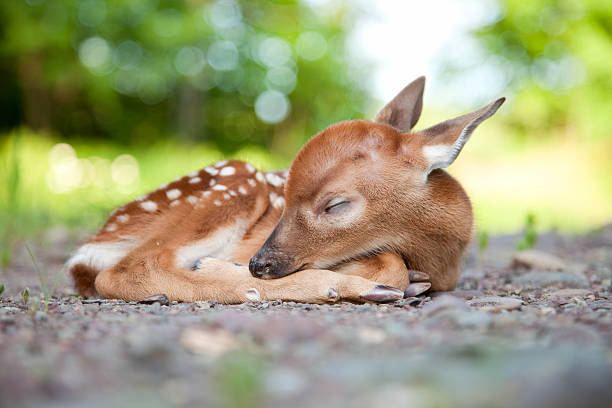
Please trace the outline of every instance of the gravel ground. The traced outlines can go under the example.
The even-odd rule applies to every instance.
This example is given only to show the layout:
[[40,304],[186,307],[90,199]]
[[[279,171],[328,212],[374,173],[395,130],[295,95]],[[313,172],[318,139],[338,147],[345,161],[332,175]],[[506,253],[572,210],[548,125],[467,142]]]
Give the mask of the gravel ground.
[[[516,253],[517,236],[495,236],[482,258],[474,246],[468,253],[458,291],[412,298],[386,305],[354,304],[313,305],[277,302],[225,306],[209,301],[186,304],[141,304],[107,300],[83,300],[75,296],[65,276],[58,273],[69,249],[80,239],[61,229],[53,229],[36,241],[33,251],[50,287],[59,275],[57,287],[45,310],[40,282],[27,252],[17,245],[12,266],[1,271],[0,280],[7,288],[0,301],[0,406],[13,407],[257,407],[364,406],[467,407],[612,407],[612,224],[596,232],[576,237],[548,234],[540,236],[536,250]],[[29,303],[25,304],[20,292],[29,286]]]

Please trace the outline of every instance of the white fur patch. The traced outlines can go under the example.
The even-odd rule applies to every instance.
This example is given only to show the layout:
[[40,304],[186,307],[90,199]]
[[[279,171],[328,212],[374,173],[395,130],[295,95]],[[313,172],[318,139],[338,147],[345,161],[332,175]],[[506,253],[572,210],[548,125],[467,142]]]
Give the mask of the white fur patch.
[[248,179],[247,181],[248,183],[251,187],[255,187],[256,185],[256,181],[252,179]]
[[439,164],[445,167],[444,164],[450,161],[453,150],[453,147],[448,145],[442,144],[432,146],[428,145],[424,146],[422,150],[425,157],[428,162],[430,168],[437,168]]
[[198,173],[197,171],[195,171],[188,173],[188,176],[191,177],[195,177],[199,174]]
[[215,179],[211,179],[209,183],[209,186],[214,186],[216,184],[216,180]]
[[191,204],[194,205],[198,202],[198,199],[195,197],[190,195],[190,196],[187,197],[186,200],[187,201]]
[[212,194],[211,191],[204,191],[203,193],[202,191],[202,196],[203,198],[207,198]]
[[236,197],[237,195],[237,193],[233,190],[229,190],[228,192],[231,196]]
[[270,172],[266,174],[266,179],[268,183],[276,187],[280,186],[284,183],[284,179],[274,173]]
[[223,196],[223,198],[227,200],[228,199],[230,199],[230,195],[228,193],[224,193]]
[[203,180],[199,177],[195,177],[191,178],[188,182],[190,184],[195,184],[200,182]]
[[213,256],[214,258],[227,260],[231,254],[235,243],[243,236],[246,229],[246,222],[243,220],[236,220],[227,226],[219,228],[209,236],[192,244],[181,247],[176,251],[175,260],[176,267],[186,268],[190,267],[194,262],[201,258],[208,256]]
[[213,203],[216,206],[221,206],[222,204],[222,202],[218,200],[214,200]]
[[141,243],[130,239],[126,240],[86,244],[80,247],[66,263],[68,269],[77,264],[83,264],[92,267],[97,270],[100,271],[114,265],[130,251]]
[[166,195],[168,199],[173,200],[181,196],[182,192],[178,189],[171,189],[166,192]]
[[251,164],[246,162],[245,167],[249,173],[251,173],[255,172],[256,168]]
[[140,207],[144,209],[145,211],[152,212],[156,211],[158,207],[156,203],[152,201],[145,201],[140,204]]
[[126,223],[129,219],[130,218],[128,214],[122,214],[124,215],[120,215],[117,217],[117,221],[121,223]]
[[116,224],[112,223],[108,225],[105,230],[109,232],[112,232],[117,230],[118,228]]
[[212,167],[208,166],[209,167],[205,167],[204,170],[205,171],[212,176],[216,176],[218,173],[220,171]]
[[219,168],[224,166],[229,162],[226,160],[222,160],[217,162],[213,165],[217,168]]
[[170,203],[170,207],[174,207],[180,204],[180,200],[175,200],[171,202]]
[[227,166],[227,167],[222,168],[219,173],[220,176],[230,176],[235,174],[236,172],[235,168],[231,166]]
[[260,182],[264,182],[265,181],[264,177],[262,173],[258,171],[255,175],[256,179]]
[[225,185],[217,184],[212,187],[212,190],[220,191],[224,191],[228,189],[227,188]]
[[239,186],[238,191],[240,194],[245,195],[248,193],[245,187],[243,186]]

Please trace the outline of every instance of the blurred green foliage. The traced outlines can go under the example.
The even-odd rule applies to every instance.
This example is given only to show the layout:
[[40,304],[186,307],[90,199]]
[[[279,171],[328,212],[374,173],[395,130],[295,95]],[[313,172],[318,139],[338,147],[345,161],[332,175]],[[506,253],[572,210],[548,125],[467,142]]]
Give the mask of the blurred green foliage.
[[[612,56],[612,2],[599,0],[498,0],[499,12],[494,21],[474,31],[473,36],[484,52],[486,62],[498,70],[500,84],[495,85],[503,89],[517,92],[512,100],[513,110],[508,120],[510,127],[525,137],[539,138],[548,136],[575,137],[583,141],[612,140],[612,66],[609,61]],[[451,69],[465,70],[466,66],[458,67],[449,62]]]
[[353,19],[349,6],[340,5],[324,15],[310,8],[309,4],[292,0],[228,0],[206,1],[184,0],[15,0],[0,2],[0,73],[3,77],[3,91],[0,97],[0,129],[24,125],[31,129],[46,129],[62,135],[64,139],[95,138],[123,143],[150,144],[169,137],[202,142],[211,142],[223,152],[235,152],[245,145],[254,144],[292,153],[312,134],[333,122],[362,116],[369,99],[362,85],[367,66],[347,61],[345,42],[347,30]]

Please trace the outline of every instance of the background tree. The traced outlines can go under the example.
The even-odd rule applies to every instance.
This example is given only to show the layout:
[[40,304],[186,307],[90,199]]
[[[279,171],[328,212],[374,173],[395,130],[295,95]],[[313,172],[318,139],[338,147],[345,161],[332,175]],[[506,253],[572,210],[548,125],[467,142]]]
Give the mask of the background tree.
[[363,65],[349,67],[344,39],[353,18],[348,7],[336,6],[325,14],[313,10],[306,4],[292,0],[218,1],[158,0],[61,0],[20,0],[0,2],[0,71],[3,75],[0,126],[5,129],[23,125],[34,130],[44,128],[61,134],[64,139],[85,138],[107,139],[123,143],[148,143],[171,136],[189,140],[214,142],[222,151],[230,153],[247,144],[260,144],[279,151],[293,151],[308,137],[326,125],[339,120],[361,116],[369,100],[363,86]]

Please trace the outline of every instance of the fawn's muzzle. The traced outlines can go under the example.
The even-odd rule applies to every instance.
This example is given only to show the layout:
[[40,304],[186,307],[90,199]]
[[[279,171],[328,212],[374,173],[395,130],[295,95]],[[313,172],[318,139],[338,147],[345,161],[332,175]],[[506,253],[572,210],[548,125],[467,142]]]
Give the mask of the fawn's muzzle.
[[291,268],[291,263],[287,256],[270,245],[264,244],[255,254],[251,259],[249,263],[249,269],[252,275],[257,278],[268,279],[273,279],[282,277],[290,274],[294,271]]

